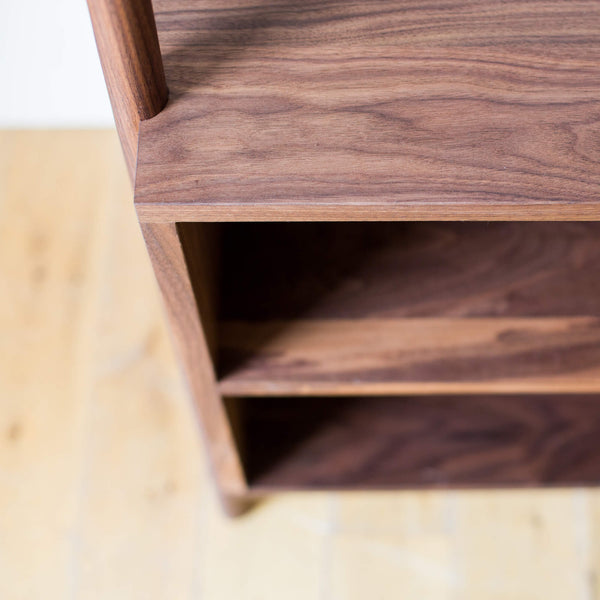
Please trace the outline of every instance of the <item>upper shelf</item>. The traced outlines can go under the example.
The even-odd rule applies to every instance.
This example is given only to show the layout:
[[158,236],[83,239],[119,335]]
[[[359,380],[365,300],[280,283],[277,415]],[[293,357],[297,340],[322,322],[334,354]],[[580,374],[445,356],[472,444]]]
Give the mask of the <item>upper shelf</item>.
[[170,93],[169,105],[157,116],[141,123],[135,198],[141,220],[261,220],[526,219],[539,220],[600,219],[600,2],[596,0],[414,0],[226,0],[218,2],[190,0],[155,0],[156,18]]

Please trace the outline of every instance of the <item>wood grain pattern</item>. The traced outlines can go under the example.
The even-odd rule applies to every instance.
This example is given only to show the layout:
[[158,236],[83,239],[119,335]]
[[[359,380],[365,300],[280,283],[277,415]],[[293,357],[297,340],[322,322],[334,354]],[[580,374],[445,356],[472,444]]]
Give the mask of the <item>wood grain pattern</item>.
[[189,280],[192,286],[205,338],[212,362],[216,362],[217,352],[217,317],[220,291],[218,284],[218,276],[220,247],[218,242],[219,230],[211,224],[196,223],[194,224],[179,224],[176,228],[184,254],[189,275]]
[[600,320],[596,318],[563,318],[423,319],[305,320],[256,324],[227,322],[221,328],[222,367],[219,388],[225,395],[324,395],[474,393],[600,392]]
[[246,223],[221,225],[219,318],[224,321],[254,321],[304,319],[335,319],[437,317],[517,317],[600,316],[600,224],[596,223]]
[[250,483],[255,493],[280,489],[394,488],[568,485],[597,485],[600,481],[600,415],[597,396],[550,396],[482,396],[411,398],[315,398],[311,399],[255,398],[242,401],[245,413],[245,461]]
[[370,2],[326,0],[259,2],[255,0],[230,0],[216,5],[183,0],[156,0],[156,18],[172,100],[159,116],[142,124],[136,196],[142,220],[299,220],[488,219],[591,220],[599,218],[600,154],[600,4],[595,0],[448,0],[425,4],[416,0],[377,0]]
[[137,154],[139,122],[154,116],[163,108],[167,101],[168,94],[151,0],[87,0],[97,45],[116,123],[130,176],[134,178]]
[[226,510],[231,514],[237,514],[246,507],[243,497],[246,491],[246,484],[237,453],[234,446],[231,430],[221,399],[217,392],[208,346],[200,319],[200,315],[186,263],[183,248],[175,226],[171,224],[145,224],[142,229],[146,243],[165,302],[177,349],[186,371],[187,379],[197,410],[211,464]]
[[600,392],[600,225],[595,223],[336,223],[276,224],[225,224],[222,229],[219,354],[220,390],[228,395],[443,393],[478,392]]

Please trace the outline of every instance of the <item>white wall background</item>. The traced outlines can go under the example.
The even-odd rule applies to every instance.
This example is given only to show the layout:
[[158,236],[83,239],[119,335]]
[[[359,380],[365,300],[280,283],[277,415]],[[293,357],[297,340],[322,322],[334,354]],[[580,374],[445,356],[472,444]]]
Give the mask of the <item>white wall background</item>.
[[0,128],[92,128],[113,126],[113,120],[93,36],[86,0],[0,0]]

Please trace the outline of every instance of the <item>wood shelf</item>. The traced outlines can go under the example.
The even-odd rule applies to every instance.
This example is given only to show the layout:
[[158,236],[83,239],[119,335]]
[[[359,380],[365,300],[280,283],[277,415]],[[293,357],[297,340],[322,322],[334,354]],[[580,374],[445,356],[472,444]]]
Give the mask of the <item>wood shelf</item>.
[[223,395],[340,395],[470,393],[553,393],[600,392],[600,323],[597,318],[521,319],[431,319],[275,322],[264,325],[228,324],[222,329],[224,352],[244,358],[221,378],[219,388]]
[[136,186],[137,211],[143,221],[337,220],[428,220],[599,219],[600,151],[598,146],[600,103],[600,4],[595,0],[445,0],[425,5],[417,0],[375,0],[368,2],[329,0],[205,3],[182,0],[155,0],[156,19],[170,96],[166,109],[140,125]]
[[237,412],[237,439],[251,489],[256,493],[287,489],[384,489],[446,487],[480,487],[596,485],[600,483],[600,414],[597,396],[488,396],[339,398],[257,398],[229,400],[230,407]]
[[366,394],[600,392],[600,224],[570,223],[431,223],[427,224],[373,223],[299,224],[229,224],[221,232],[222,274],[218,335],[220,392],[226,395],[361,395]]

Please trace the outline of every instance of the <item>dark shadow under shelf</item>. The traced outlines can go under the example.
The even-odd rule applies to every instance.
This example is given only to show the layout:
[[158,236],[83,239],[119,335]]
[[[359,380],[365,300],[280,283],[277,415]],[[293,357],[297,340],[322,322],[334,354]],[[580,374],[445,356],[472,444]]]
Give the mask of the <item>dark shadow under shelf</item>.
[[387,489],[441,487],[500,487],[596,485],[600,483],[600,396],[550,396],[484,396],[321,398],[260,398],[226,399],[230,412],[236,414],[238,441],[251,488],[256,492],[280,489]]

